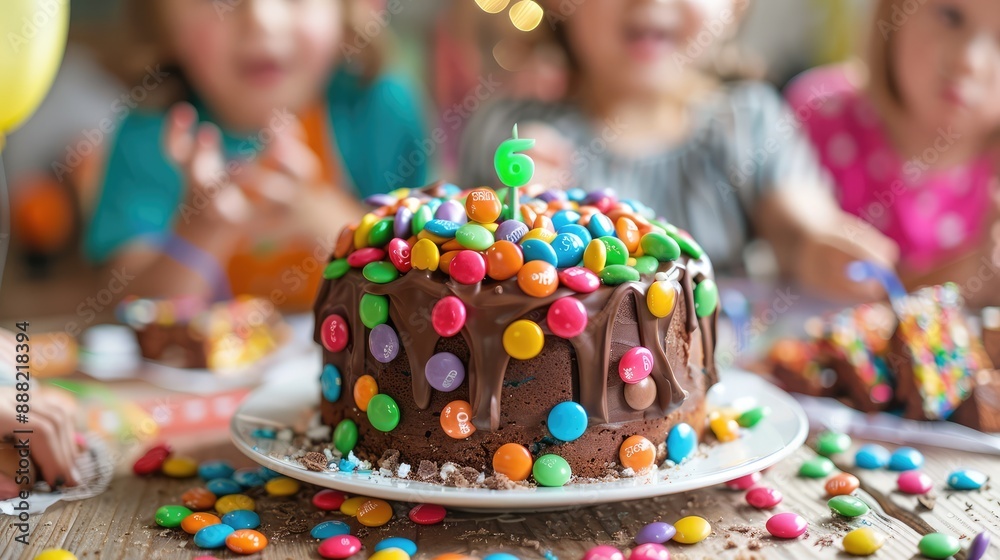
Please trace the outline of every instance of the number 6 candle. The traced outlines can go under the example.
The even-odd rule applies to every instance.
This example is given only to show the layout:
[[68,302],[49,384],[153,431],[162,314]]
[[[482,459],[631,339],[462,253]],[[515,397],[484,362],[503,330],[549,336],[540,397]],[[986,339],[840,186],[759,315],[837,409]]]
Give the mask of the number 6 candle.
[[532,178],[534,171],[534,162],[528,155],[515,152],[531,149],[535,144],[535,139],[518,138],[516,123],[513,128],[512,138],[501,143],[496,152],[494,162],[497,174],[503,184],[509,187],[508,205],[510,213],[509,218],[520,221],[520,216],[518,198],[518,188],[527,184]]

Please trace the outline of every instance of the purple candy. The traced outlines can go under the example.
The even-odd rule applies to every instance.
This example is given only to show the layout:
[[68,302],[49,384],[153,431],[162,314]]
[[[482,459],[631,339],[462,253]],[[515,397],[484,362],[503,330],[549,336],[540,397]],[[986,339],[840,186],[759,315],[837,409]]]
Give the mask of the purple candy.
[[967,551],[966,556],[966,560],[979,560],[984,557],[990,544],[990,535],[985,531],[978,534],[972,541]]
[[617,202],[617,194],[614,189],[598,189],[600,190],[593,191],[587,194],[583,201],[583,205],[591,205],[605,198],[609,199],[613,202]]
[[454,354],[447,352],[442,352],[434,355],[428,360],[425,369],[425,374],[430,385],[435,389],[444,392],[451,392],[458,388],[463,382],[465,375],[465,368],[460,359]]
[[381,363],[388,363],[395,359],[398,354],[400,346],[398,336],[392,327],[387,324],[380,324],[371,330],[369,337],[369,348],[374,358]]
[[435,219],[448,220],[460,224],[464,224],[468,222],[466,211],[463,205],[459,202],[455,200],[448,200],[440,205],[437,209],[434,215]]
[[386,194],[380,194],[371,195],[363,200],[368,205],[375,207],[387,206],[395,204],[397,201],[396,197]]
[[535,197],[546,202],[561,201],[567,200],[567,196],[565,191],[559,190],[548,190]]
[[642,528],[635,536],[635,543],[640,544],[654,543],[661,544],[667,542],[675,536],[676,530],[673,525],[663,522],[653,522]]
[[394,237],[406,240],[411,234],[411,228],[413,213],[410,209],[404,206],[400,206],[395,216],[394,225]]
[[523,223],[517,220],[508,219],[501,223],[498,227],[494,235],[496,240],[505,240],[514,243],[518,243],[523,236],[529,231],[528,227]]

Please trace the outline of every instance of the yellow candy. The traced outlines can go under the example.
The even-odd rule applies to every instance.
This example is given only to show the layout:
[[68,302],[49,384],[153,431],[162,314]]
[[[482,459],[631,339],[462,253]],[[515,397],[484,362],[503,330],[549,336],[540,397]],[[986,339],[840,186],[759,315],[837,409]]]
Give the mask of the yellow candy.
[[399,548],[388,548],[376,552],[368,558],[371,560],[410,560],[411,557],[403,550]]
[[708,537],[711,532],[711,526],[707,520],[698,516],[688,516],[677,521],[674,525],[676,533],[672,540],[684,544],[693,544],[701,541]]
[[246,510],[255,511],[255,504],[254,500],[247,496],[242,494],[233,494],[221,497],[216,502],[214,508],[217,513],[221,516],[235,510]]
[[650,312],[655,316],[659,318],[663,318],[669,315],[673,311],[676,300],[677,291],[670,282],[662,281],[657,281],[650,286],[647,292],[647,306]]
[[498,228],[500,224],[493,222],[485,224],[479,224],[481,225],[492,233],[495,233]]
[[739,438],[739,426],[736,420],[730,417],[717,413],[713,413],[710,417],[709,425],[718,440],[722,442],[728,442]]
[[868,527],[862,527],[851,531],[844,536],[842,543],[845,551],[850,554],[858,556],[867,556],[873,554],[883,546],[885,540],[883,536],[872,529]]
[[363,217],[354,233],[354,249],[361,249],[368,246],[368,239],[370,231],[381,218],[372,213],[368,213]]
[[421,240],[426,239],[431,241],[437,245],[442,245],[448,242],[450,238],[439,236],[428,231],[424,230],[417,234],[417,238]]
[[419,199],[412,197],[408,197],[401,200],[400,203],[401,205],[407,207],[411,212],[415,212],[421,207],[422,203]]
[[198,463],[193,458],[178,456],[176,457],[171,457],[165,460],[162,465],[162,472],[166,475],[175,478],[190,478],[197,474]]
[[544,347],[544,335],[540,327],[534,322],[527,320],[517,320],[510,324],[504,332],[502,341],[505,349],[510,356],[520,360],[528,360],[538,355]]
[[44,549],[35,556],[33,560],[78,560],[74,554],[64,549]]
[[266,482],[265,489],[269,495],[279,497],[290,496],[296,494],[300,488],[299,482],[293,479],[285,477],[277,477]]
[[627,267],[628,266],[634,267],[637,263],[637,259],[633,257],[629,257],[626,262]]
[[594,238],[587,246],[584,253],[583,262],[585,267],[595,273],[598,273],[605,268],[607,256],[606,244]]
[[410,190],[409,188],[402,187],[394,190],[388,193],[390,195],[398,199],[403,199],[409,194]]
[[340,508],[341,513],[350,516],[356,516],[358,511],[362,505],[371,498],[360,496],[349,498],[343,502]]
[[416,242],[411,250],[411,263],[413,268],[419,270],[426,270],[433,271],[437,270],[440,260],[440,252],[438,246],[432,241],[428,239],[421,239]]
[[533,228],[521,238],[520,242],[532,239],[537,239],[550,244],[556,237],[556,233],[552,231],[542,228]]

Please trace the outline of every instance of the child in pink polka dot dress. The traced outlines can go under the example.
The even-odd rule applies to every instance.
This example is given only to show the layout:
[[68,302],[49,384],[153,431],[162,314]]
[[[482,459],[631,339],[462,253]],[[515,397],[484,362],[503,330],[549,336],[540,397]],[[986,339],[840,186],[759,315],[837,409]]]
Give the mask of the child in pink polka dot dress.
[[860,69],[846,65],[815,69],[800,76],[786,89],[786,96],[807,130],[822,162],[835,184],[842,209],[859,217],[896,241],[900,248],[900,273],[909,285],[947,280],[964,282],[991,248],[989,229],[997,214],[992,194],[996,165],[994,145],[1000,126],[1000,7],[994,0],[929,0],[902,20],[894,0],[883,0],[877,9],[868,62],[868,81]]

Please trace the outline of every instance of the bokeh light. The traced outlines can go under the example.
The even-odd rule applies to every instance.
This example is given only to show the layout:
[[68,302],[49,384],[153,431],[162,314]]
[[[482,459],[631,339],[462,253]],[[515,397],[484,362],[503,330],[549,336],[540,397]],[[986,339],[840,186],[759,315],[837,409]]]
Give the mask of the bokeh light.
[[526,32],[535,29],[539,24],[543,18],[544,12],[541,6],[533,0],[521,0],[512,6],[509,13],[511,20],[516,28]]
[[508,5],[510,0],[475,0],[478,6],[484,11],[491,14],[501,13]]

